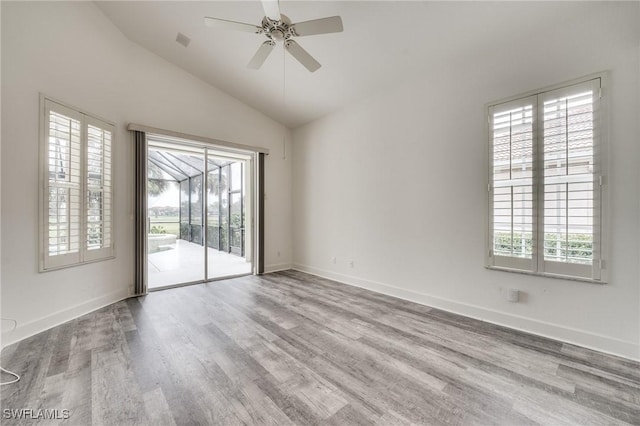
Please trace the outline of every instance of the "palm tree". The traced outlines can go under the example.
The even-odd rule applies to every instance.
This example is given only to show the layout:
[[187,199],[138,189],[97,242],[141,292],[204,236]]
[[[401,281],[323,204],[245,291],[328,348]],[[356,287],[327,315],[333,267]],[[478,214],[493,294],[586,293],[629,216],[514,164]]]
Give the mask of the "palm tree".
[[164,192],[168,189],[169,185],[169,181],[164,178],[164,174],[160,168],[153,163],[149,161],[148,166],[147,192],[149,196],[157,196]]

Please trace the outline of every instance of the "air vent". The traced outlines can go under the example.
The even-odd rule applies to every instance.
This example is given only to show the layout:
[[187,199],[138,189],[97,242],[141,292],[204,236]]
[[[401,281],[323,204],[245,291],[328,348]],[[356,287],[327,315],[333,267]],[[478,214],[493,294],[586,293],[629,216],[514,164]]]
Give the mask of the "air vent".
[[179,32],[177,35],[176,40],[178,43],[187,48],[191,40],[190,38]]

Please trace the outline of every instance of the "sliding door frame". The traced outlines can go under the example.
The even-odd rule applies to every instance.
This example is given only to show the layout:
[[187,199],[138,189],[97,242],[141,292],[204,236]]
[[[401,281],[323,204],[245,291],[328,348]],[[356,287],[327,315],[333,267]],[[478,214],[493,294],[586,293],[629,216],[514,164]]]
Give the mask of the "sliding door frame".
[[147,222],[147,186],[148,136],[152,135],[154,140],[202,149],[204,154],[203,193],[203,222],[204,276],[203,280],[164,286],[158,290],[231,278],[235,276],[208,279],[208,194],[207,188],[209,150],[239,156],[245,156],[251,183],[245,195],[251,198],[251,261],[252,265],[251,274],[264,274],[264,156],[270,152],[267,148],[239,144],[204,137],[185,134],[131,123],[128,128],[134,136],[135,170],[135,234],[136,238],[135,281],[135,295],[143,295],[149,292],[148,283]]

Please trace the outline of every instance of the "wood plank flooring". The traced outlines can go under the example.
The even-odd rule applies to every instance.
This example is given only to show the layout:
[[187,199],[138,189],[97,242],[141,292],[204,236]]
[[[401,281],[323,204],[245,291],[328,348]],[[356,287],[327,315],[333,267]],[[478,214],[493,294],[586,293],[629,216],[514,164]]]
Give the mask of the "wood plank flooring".
[[[464,425],[471,424],[536,425],[640,425],[640,367],[638,363],[515,331],[293,271],[288,271],[168,290],[120,302],[57,327],[4,349],[1,365],[23,376],[18,384],[1,387],[2,424],[145,425],[267,424],[300,425]],[[6,409],[69,410],[68,420],[6,420]]]

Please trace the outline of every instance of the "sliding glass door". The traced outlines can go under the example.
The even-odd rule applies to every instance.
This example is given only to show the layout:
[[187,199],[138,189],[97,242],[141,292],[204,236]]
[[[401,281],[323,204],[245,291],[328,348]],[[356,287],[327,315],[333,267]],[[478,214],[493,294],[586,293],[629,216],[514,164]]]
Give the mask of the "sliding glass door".
[[196,144],[182,143],[148,136],[147,188],[148,226],[147,246],[148,268],[148,288],[152,290],[157,288],[203,282],[208,280],[253,273],[250,239],[251,207],[247,196],[250,192],[251,155],[225,152]]
[[246,249],[249,245],[246,231],[249,227],[250,217],[247,200],[248,160],[239,158],[234,161],[223,163],[219,153],[210,153],[209,158],[210,162],[219,163],[218,167],[211,169],[208,173],[207,213],[208,259],[207,278],[211,279],[251,273],[252,269],[252,261],[250,253]]

